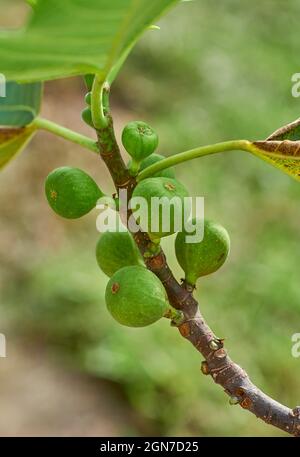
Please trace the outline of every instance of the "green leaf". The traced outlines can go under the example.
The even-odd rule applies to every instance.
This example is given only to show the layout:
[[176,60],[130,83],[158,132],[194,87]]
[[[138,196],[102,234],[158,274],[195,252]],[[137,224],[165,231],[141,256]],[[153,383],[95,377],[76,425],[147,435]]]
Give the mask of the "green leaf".
[[34,133],[36,129],[32,126],[28,126],[30,127],[26,127],[15,129],[0,129],[0,169],[4,167],[7,163],[15,157],[17,153],[21,152],[25,147],[30,140]]
[[298,181],[300,181],[300,118],[295,121],[279,128],[274,132],[264,141],[259,141],[253,142],[250,149],[256,155],[277,168],[291,176]]
[[17,153],[21,152],[30,140],[36,129],[33,125],[30,125],[39,112],[41,102],[42,90],[42,83],[18,84],[14,82],[10,82],[6,84],[5,97],[0,97],[0,126],[4,126],[8,128],[0,128],[0,169],[4,167],[7,163],[15,157]]
[[0,126],[7,126],[22,127],[31,123],[38,114],[40,109],[42,90],[42,83],[22,84],[18,84],[14,82],[8,82],[6,85],[6,96],[0,98]]
[[251,148],[251,152],[277,168],[291,176],[298,181],[300,181],[300,141],[282,140],[284,141],[272,140],[267,140],[265,141],[257,141],[252,143]]
[[[1,31],[0,36],[0,72],[4,74],[8,80],[14,80],[23,82],[47,80],[92,73],[100,73],[105,79],[113,68],[118,69],[118,61],[124,59],[139,36],[170,7],[178,2],[178,0],[45,0],[39,0],[36,4],[27,27],[17,31]],[[110,81],[115,77],[117,71],[113,71]]]
[[296,141],[300,140],[300,117],[299,119],[280,128],[270,135],[267,139],[267,141],[280,140],[287,140]]

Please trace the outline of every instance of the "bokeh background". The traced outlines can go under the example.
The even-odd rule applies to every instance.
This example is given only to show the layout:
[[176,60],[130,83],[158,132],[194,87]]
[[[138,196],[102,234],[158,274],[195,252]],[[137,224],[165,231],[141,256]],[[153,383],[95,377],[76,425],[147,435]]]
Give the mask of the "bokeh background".
[[[0,174],[0,331],[7,337],[7,359],[0,359],[0,435],[117,435],[280,436],[281,432],[266,425],[241,408],[230,406],[222,390],[200,372],[201,356],[164,321],[140,330],[122,327],[113,321],[106,310],[103,297],[107,279],[97,268],[94,251],[98,236],[95,225],[97,211],[76,222],[62,220],[48,208],[44,195],[44,179],[53,168],[65,165],[81,167],[92,175],[106,192],[114,192],[108,174],[97,156],[42,132],[28,148]],[[160,22],[160,30],[147,32],[128,60],[112,90],[112,105],[118,136],[126,121],[140,119],[147,121],[160,133],[159,153],[168,155],[203,144],[236,138],[263,139],[278,127],[299,117],[300,99],[291,96],[291,76],[299,70],[299,28],[300,4],[298,0],[255,0],[251,2],[236,0],[198,0],[182,3]],[[223,224],[232,236],[232,256],[220,272],[199,282],[197,294],[205,317],[218,335],[224,337],[232,357],[248,371],[255,383],[272,396],[293,407],[299,403],[300,360],[291,356],[291,335],[300,331],[299,241],[300,233],[299,202],[300,184],[256,158],[240,151],[220,154],[177,166],[177,177],[187,185],[192,195],[205,196],[207,216]],[[43,115],[89,135],[94,134],[80,119],[85,89],[80,78],[47,83]],[[1,0],[0,26],[16,27],[23,23],[29,10],[21,0]],[[182,276],[174,255],[174,238],[163,243],[178,279]]]

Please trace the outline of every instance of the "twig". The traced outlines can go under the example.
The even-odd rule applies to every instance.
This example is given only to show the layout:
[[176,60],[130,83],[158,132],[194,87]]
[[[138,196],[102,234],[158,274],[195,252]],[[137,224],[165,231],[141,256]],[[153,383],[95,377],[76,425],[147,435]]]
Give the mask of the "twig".
[[214,144],[202,146],[186,151],[176,154],[164,159],[149,166],[139,173],[137,177],[137,181],[140,181],[151,176],[160,171],[165,169],[182,163],[188,161],[201,157],[218,153],[229,151],[237,150],[241,150],[245,151],[252,152],[253,147],[250,141],[246,140],[233,140]]
[[44,130],[54,134],[63,138],[69,141],[79,145],[95,153],[100,153],[96,142],[92,139],[60,125],[44,118],[38,117],[32,122],[31,126],[37,129]]
[[[173,307],[182,311],[185,319],[178,326],[179,332],[183,337],[191,342],[204,358],[201,368],[203,373],[211,376],[216,383],[221,385],[230,398],[230,404],[238,404],[243,408],[248,410],[264,421],[294,436],[300,436],[300,407],[291,409],[270,398],[253,384],[244,370],[230,359],[225,349],[223,340],[216,337],[205,321],[200,312],[198,303],[193,296],[192,292],[185,283],[179,285],[167,263],[165,255],[162,250],[157,254],[151,257],[145,256],[151,242],[147,234],[142,232],[134,233],[134,238],[144,258],[147,267],[160,278],[167,292],[170,303]],[[118,192],[122,189],[127,189],[129,199],[136,184],[135,179],[130,176],[121,157],[118,145],[114,135],[112,120],[110,119],[108,127],[97,131],[100,154],[109,170]],[[130,216],[129,210],[126,218]]]

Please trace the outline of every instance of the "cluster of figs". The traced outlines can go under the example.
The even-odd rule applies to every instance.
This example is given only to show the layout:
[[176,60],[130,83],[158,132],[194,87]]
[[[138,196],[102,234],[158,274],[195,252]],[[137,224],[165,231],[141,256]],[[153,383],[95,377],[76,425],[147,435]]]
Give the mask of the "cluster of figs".
[[[176,312],[170,306],[164,286],[152,272],[148,270],[131,234],[124,228],[119,231],[107,231],[102,233],[96,247],[96,259],[101,270],[110,278],[106,288],[105,298],[108,310],[118,323],[131,327],[143,327],[151,324],[164,317],[174,316]],[[176,257],[185,274],[185,283],[193,289],[199,278],[217,271],[224,263],[229,253],[230,241],[227,231],[220,225],[212,221],[204,220],[204,236],[201,242],[187,243],[185,230],[177,233],[175,243]],[[61,167],[51,172],[46,179],[45,186],[46,197],[52,209],[60,216],[70,219],[80,218],[91,211],[96,206],[98,199],[104,195],[94,180],[85,172],[77,168]],[[158,136],[150,126],[140,120],[126,124],[122,134],[122,143],[131,158],[127,165],[132,176],[164,158],[155,152],[158,145]],[[149,214],[148,220],[151,220],[151,207],[152,197],[171,199],[176,196],[179,202],[189,195],[183,184],[176,180],[173,168],[167,168],[139,182],[133,192],[133,197],[142,197],[148,202]],[[168,231],[161,229],[160,224],[155,232],[151,232],[151,227],[142,227],[149,235],[153,245],[157,247],[161,238],[176,233],[172,219]],[[90,123],[88,107],[83,114]],[[203,224],[203,220],[192,219],[194,224]]]

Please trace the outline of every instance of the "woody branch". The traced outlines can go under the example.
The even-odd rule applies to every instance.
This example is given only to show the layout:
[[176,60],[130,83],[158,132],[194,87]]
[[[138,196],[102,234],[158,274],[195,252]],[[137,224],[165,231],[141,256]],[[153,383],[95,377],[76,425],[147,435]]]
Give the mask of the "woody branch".
[[[231,404],[238,404],[252,413],[265,422],[274,426],[294,436],[300,436],[300,407],[291,409],[274,400],[268,396],[252,383],[246,372],[238,365],[231,360],[224,346],[224,341],[216,337],[205,321],[199,309],[198,303],[193,296],[193,292],[185,283],[179,284],[168,265],[165,254],[161,248],[159,252],[149,257],[149,246],[151,242],[147,234],[141,231],[133,234],[136,243],[145,260],[146,265],[162,282],[166,290],[170,303],[173,307],[182,311],[184,318],[177,326],[181,335],[190,342],[204,357],[201,367],[203,374],[210,375],[215,382],[220,385],[229,396]],[[118,193],[122,189],[127,189],[129,199],[136,184],[135,178],[131,177],[121,156],[114,132],[112,119],[108,115],[108,125],[97,131],[98,143],[100,155],[104,161],[111,175]],[[127,220],[131,212],[127,211]]]

